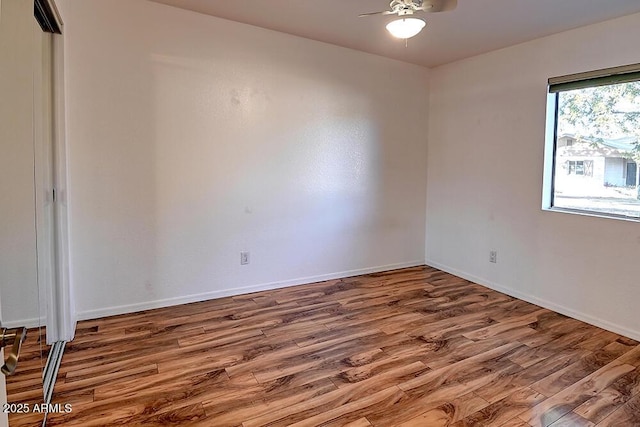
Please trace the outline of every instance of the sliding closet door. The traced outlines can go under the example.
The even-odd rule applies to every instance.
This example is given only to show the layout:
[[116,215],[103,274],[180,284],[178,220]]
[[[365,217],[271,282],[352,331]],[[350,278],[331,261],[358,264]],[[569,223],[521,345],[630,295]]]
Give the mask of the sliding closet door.
[[46,289],[42,284],[51,285],[55,276],[53,190],[53,119],[51,34],[44,33],[34,16],[34,2],[26,0],[0,0],[0,112],[0,247],[0,303],[4,351],[3,372],[6,376],[7,408],[10,423],[40,424],[45,414],[34,409],[44,402],[42,379],[48,350],[45,337],[48,301]]

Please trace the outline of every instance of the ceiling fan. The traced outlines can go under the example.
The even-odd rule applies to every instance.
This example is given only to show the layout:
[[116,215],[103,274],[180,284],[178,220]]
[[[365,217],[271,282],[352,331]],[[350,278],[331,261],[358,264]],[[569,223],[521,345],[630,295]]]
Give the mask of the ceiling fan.
[[454,10],[457,6],[457,0],[392,0],[389,5],[390,10],[360,14],[359,17],[366,17],[376,15],[398,15],[399,19],[390,22],[386,27],[389,32],[395,37],[403,39],[407,39],[416,35],[423,29],[426,23],[423,19],[413,17],[414,13],[422,12],[433,13]]

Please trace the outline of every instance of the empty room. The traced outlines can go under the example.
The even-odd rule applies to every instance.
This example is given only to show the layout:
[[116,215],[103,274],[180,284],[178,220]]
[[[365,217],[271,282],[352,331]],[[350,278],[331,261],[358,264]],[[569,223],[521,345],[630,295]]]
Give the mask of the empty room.
[[403,426],[502,427],[640,426],[640,31],[640,2],[636,0],[150,0],[0,0],[0,313],[1,325],[0,426]]

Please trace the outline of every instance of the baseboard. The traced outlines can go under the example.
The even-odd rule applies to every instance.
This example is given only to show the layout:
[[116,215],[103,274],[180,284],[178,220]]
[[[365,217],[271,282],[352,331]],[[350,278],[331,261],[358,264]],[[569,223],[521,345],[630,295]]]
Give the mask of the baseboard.
[[486,279],[472,275],[467,273],[431,260],[426,260],[426,265],[430,266],[470,281],[494,290],[539,306],[598,327],[627,337],[636,340],[640,341],[640,331],[634,330],[628,328],[564,306],[508,287],[503,286]]
[[42,321],[38,318],[34,318],[30,319],[26,319],[13,321],[2,321],[2,327],[10,329],[22,327],[31,328],[36,328],[41,326],[45,326],[46,321],[43,317]]
[[189,303],[204,301],[219,298],[288,287],[354,276],[398,269],[420,266],[424,265],[424,260],[392,264],[387,265],[360,269],[299,278],[283,281],[266,283],[245,287],[227,289],[210,292],[157,300],[134,304],[111,307],[100,309],[77,312],[76,317],[78,321],[87,320],[160,308]]
[[74,311],[72,319],[72,324],[71,333],[67,341],[72,341],[75,337],[75,333],[77,329],[77,327],[78,319],[76,314]]

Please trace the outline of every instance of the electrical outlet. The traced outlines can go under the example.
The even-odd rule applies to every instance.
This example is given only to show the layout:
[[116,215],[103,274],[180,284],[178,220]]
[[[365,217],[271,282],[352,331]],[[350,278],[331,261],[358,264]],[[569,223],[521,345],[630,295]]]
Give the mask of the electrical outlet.
[[248,265],[250,262],[250,253],[248,252],[241,252],[240,255],[240,264],[243,265]]
[[489,260],[491,263],[497,263],[497,251],[490,251],[490,255]]

